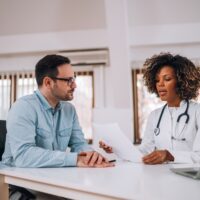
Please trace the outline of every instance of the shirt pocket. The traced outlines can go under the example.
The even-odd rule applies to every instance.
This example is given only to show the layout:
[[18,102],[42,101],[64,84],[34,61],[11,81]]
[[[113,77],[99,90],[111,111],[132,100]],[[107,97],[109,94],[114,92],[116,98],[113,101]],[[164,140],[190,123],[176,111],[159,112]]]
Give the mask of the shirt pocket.
[[53,149],[52,142],[52,135],[50,131],[40,128],[37,128],[36,133],[37,131],[36,138],[36,144],[38,147],[42,147],[43,148],[52,150]]
[[59,136],[57,138],[58,142],[58,148],[63,151],[65,151],[67,149],[71,135],[72,131],[72,127],[68,127],[66,128],[65,128],[61,130],[59,130],[57,135]]

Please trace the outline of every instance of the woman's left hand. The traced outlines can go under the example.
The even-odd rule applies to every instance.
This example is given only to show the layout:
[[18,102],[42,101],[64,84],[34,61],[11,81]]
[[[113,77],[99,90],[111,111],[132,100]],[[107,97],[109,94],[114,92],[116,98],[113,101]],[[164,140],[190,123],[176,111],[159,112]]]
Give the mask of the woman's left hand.
[[174,159],[174,158],[170,153],[169,151],[165,150],[156,150],[151,153],[143,157],[143,162],[146,164],[161,164],[167,161],[173,161]]
[[113,153],[113,151],[112,147],[103,142],[104,141],[99,141],[99,147],[102,148],[104,148],[102,149],[108,153]]

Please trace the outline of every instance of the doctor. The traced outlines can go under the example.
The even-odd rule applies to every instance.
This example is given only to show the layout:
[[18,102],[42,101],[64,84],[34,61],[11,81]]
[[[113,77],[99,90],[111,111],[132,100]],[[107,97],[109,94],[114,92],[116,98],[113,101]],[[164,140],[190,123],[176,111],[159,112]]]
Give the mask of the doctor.
[[[168,53],[164,54],[156,55],[146,60],[144,64],[145,68],[144,79],[145,84],[150,92],[156,94],[161,100],[167,102],[164,106],[153,111],[149,116],[144,136],[142,143],[139,147],[140,151],[144,154],[143,161],[146,164],[161,164],[170,161],[178,163],[200,163],[200,105],[192,100],[198,96],[198,91],[200,87],[200,71],[191,61],[186,58],[179,55],[174,56]],[[104,143],[100,141],[100,147],[101,147],[108,152],[112,152],[112,148],[108,146]]]

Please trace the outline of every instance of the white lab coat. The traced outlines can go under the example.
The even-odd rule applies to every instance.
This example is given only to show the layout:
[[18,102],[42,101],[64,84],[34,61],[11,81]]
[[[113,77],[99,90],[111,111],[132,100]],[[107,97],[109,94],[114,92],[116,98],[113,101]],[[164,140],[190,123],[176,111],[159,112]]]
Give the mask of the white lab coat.
[[[149,116],[144,136],[142,143],[139,147],[139,149],[143,154],[147,154],[151,152],[156,149],[161,150],[167,149],[175,158],[174,162],[179,163],[200,163],[200,104],[189,100],[189,106],[188,113],[190,118],[188,124],[184,127],[186,119],[185,114],[180,120],[177,124],[177,119],[179,115],[185,112],[187,104],[186,101],[182,101],[177,109],[173,113],[173,115],[170,114],[168,105],[164,110],[162,118],[160,122],[160,132],[157,137],[154,133],[154,129],[155,129],[159,119],[161,111],[163,107],[155,110]],[[185,138],[185,141],[177,140],[171,140],[172,135],[177,138]]]

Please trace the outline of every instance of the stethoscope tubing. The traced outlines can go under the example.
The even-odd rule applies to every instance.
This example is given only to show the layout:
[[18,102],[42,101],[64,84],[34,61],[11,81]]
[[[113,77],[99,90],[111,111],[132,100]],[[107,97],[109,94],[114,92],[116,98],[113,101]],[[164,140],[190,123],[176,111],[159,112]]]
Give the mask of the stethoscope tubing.
[[[154,130],[154,133],[157,137],[160,133],[160,125],[163,114],[165,109],[167,105],[166,103],[163,107],[158,120],[156,127]],[[185,112],[184,112],[178,116],[177,121],[178,124],[179,122],[181,118],[181,117],[186,116],[186,119],[185,124],[188,124],[190,117],[188,113],[189,106],[189,102],[190,101],[186,100],[187,105],[186,108]]]

